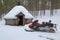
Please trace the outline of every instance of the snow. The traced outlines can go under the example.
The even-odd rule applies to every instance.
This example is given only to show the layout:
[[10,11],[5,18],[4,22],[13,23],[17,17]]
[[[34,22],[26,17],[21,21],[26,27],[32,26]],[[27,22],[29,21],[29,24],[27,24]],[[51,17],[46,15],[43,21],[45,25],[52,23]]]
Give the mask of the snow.
[[[31,29],[27,26],[29,25],[27,24],[23,26],[15,26],[5,25],[5,21],[4,20],[0,21],[0,40],[51,40],[46,38],[47,37],[51,38],[55,40],[60,40],[60,18],[59,20],[60,14],[60,10],[58,10],[57,14],[53,16],[49,17],[51,16],[46,16],[34,18],[34,19],[38,19],[40,23],[43,21],[47,21],[52,20],[52,23],[59,24],[57,25],[57,29],[56,33],[52,33],[44,32],[27,32],[23,29]],[[40,36],[44,36],[45,37],[40,37]]]
[[8,14],[3,17],[6,19],[16,19],[17,17],[15,16],[21,12],[25,15],[25,18],[33,18],[33,16],[29,13],[27,9],[22,6],[17,6],[13,7],[11,11],[8,13],[6,13]]

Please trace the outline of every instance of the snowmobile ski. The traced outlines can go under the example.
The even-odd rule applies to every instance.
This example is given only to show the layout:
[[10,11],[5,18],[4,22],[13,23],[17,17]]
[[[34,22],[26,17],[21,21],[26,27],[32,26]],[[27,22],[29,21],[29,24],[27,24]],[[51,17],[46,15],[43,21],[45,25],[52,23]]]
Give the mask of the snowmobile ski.
[[25,31],[30,32],[43,32],[54,33],[52,32],[45,31],[37,30],[33,30],[25,29]]
[[34,30],[31,30],[25,29],[25,31],[30,32],[34,32]]

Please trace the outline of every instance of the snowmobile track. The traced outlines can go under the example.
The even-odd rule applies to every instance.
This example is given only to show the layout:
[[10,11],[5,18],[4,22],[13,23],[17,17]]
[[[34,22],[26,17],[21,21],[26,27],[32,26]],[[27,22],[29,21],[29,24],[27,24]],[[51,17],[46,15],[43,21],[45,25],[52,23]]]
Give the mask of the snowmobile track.
[[51,40],[55,40],[52,38],[40,35],[38,36],[41,37]]

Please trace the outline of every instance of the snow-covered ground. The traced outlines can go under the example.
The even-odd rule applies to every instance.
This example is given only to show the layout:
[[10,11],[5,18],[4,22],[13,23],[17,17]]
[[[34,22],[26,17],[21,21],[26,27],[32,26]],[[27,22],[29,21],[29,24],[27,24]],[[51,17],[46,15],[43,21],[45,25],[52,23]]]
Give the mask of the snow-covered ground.
[[[57,25],[57,29],[56,33],[52,33],[44,32],[27,32],[23,29],[28,28],[29,30],[28,25],[22,26],[11,26],[3,24],[6,22],[4,20],[0,21],[0,40],[51,40],[46,38],[47,37],[51,38],[55,40],[60,40],[60,18],[59,20],[60,16],[59,12],[60,12],[59,10],[58,12],[59,13],[51,17],[50,16],[46,16],[34,18],[34,19],[38,19],[39,21],[40,22],[45,21],[52,20],[52,24],[53,23],[59,24]],[[40,37],[40,36],[44,36],[45,37]]]

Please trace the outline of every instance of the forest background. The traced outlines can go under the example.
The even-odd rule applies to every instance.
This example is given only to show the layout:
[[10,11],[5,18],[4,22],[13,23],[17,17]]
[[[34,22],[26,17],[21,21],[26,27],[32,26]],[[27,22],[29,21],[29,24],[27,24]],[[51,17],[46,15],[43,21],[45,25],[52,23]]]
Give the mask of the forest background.
[[43,11],[43,15],[45,15],[45,10],[51,10],[51,15],[53,15],[53,10],[55,9],[57,9],[55,10],[60,9],[60,0],[0,0],[0,18],[2,14],[6,14],[7,13],[16,5],[17,5],[17,2],[20,2],[20,4],[33,13],[33,11]]

